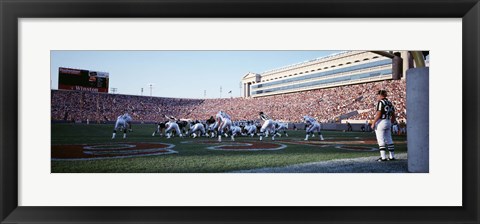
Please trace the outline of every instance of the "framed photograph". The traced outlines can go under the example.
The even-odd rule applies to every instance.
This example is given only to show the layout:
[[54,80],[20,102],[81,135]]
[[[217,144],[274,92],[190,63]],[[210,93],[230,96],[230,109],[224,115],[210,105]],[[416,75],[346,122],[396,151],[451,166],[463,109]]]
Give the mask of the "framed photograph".
[[479,1],[384,1],[366,2],[336,1],[144,1],[39,1],[1,1],[1,85],[0,142],[1,158],[0,213],[1,223],[358,223],[479,223],[478,106]]

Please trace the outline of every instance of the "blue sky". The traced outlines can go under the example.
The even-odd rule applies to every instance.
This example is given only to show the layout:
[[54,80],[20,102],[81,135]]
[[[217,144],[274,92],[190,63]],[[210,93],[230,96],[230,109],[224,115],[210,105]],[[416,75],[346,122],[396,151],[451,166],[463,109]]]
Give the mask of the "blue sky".
[[[239,84],[243,76],[249,72],[261,73],[265,71],[329,55],[340,51],[51,51],[51,79],[52,89],[58,89],[58,67],[77,68],[98,71],[110,72],[110,88],[117,88],[117,94],[141,95],[141,88],[145,89],[142,95],[150,95],[149,83],[153,84],[152,96],[190,98],[204,98],[205,89],[207,98],[220,98],[220,86],[222,86],[222,98],[240,96]],[[227,94],[231,90],[233,94]]]

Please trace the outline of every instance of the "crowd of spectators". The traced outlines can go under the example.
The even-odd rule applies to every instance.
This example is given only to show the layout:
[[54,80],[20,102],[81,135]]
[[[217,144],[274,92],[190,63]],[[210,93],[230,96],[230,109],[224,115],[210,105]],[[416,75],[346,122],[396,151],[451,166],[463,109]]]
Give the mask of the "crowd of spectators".
[[376,100],[375,95],[377,90],[383,89],[387,90],[390,99],[396,108],[396,115],[401,120],[406,118],[406,85],[405,80],[388,80],[377,82],[360,84],[277,95],[255,98],[239,98],[197,99],[169,98],[98,93],[77,91],[51,90],[51,120],[68,121],[98,121],[102,122],[109,121],[115,121],[116,117],[126,112],[131,112],[135,121],[152,122],[163,121],[165,115],[194,120],[205,120],[222,110],[226,112],[235,120],[248,120],[257,119],[260,111],[264,112],[274,119],[289,122],[300,122],[303,115],[309,115],[322,122],[337,122],[340,115],[360,110],[362,112],[347,119],[367,120],[373,118]]

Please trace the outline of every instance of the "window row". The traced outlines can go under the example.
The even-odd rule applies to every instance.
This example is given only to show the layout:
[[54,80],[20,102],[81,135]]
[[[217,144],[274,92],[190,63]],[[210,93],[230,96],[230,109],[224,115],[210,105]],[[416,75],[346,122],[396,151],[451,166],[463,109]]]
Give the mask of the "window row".
[[263,83],[252,85],[251,89],[256,89],[285,83],[310,79],[327,76],[340,73],[348,72],[369,68],[391,64],[391,59],[387,59],[385,60],[384,60],[357,65],[337,69],[329,71],[314,73],[311,74],[298,77],[294,77],[286,79],[282,79],[280,80],[267,83]]
[[297,88],[313,87],[319,85],[334,84],[334,83],[347,81],[354,80],[358,80],[372,77],[376,77],[384,75],[387,75],[392,73],[392,69],[385,69],[387,70],[376,71],[364,73],[348,76],[339,77],[328,79],[297,84],[292,85],[273,88],[268,89],[264,90],[252,90],[251,94],[254,95],[274,92],[281,91],[299,89]]

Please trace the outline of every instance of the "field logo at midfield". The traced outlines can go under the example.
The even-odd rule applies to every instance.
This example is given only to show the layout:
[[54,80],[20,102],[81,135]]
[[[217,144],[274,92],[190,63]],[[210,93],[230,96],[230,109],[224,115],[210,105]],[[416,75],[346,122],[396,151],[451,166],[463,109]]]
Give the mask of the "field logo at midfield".
[[287,147],[286,145],[278,143],[268,142],[234,142],[227,140],[228,141],[219,142],[215,140],[207,140],[193,141],[189,140],[187,141],[183,141],[179,143],[185,144],[196,143],[194,144],[211,145],[205,148],[210,150],[229,151],[270,151],[283,149]]
[[86,145],[88,144],[66,145],[52,145],[51,150],[51,156],[52,160],[92,160],[103,159],[126,158],[145,156],[164,155],[178,153],[178,152],[171,149],[176,145],[164,143],[114,143],[112,144],[94,144]]

